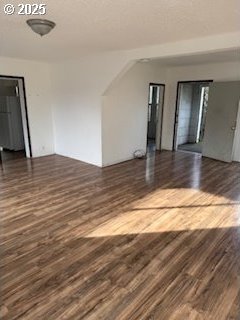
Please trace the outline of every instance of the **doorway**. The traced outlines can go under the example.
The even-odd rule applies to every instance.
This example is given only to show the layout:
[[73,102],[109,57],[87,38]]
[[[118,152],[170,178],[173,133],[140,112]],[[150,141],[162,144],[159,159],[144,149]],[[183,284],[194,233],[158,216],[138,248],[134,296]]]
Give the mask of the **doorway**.
[[202,154],[202,150],[204,138],[206,119],[208,104],[209,86],[212,80],[204,80],[202,81],[188,81],[178,82],[177,91],[177,96],[175,118],[173,149],[175,151],[179,151],[192,152]]
[[161,150],[162,130],[163,114],[164,100],[165,88],[165,84],[161,84],[151,83],[149,84],[148,107],[148,113],[147,136],[147,151],[149,152],[153,152],[157,150]]
[[27,157],[31,157],[32,153],[31,148],[28,119],[26,103],[24,80],[23,78],[17,77],[0,76],[0,161],[4,163],[4,162],[16,159]]

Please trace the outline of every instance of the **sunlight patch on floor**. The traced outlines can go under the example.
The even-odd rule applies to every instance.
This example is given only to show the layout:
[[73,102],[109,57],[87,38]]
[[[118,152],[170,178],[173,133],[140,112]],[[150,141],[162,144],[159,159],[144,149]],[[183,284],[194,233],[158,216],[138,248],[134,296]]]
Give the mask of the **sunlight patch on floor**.
[[[130,206],[123,208],[120,213],[106,222],[96,227],[93,231],[86,235],[86,237],[99,237],[119,235],[146,233],[156,233],[163,232],[218,228],[235,227],[240,225],[240,202],[236,202],[219,195],[214,196],[205,192],[193,189],[178,189],[176,194],[176,189],[158,189],[145,197],[136,201]],[[192,210],[194,210],[194,219],[193,217]]]

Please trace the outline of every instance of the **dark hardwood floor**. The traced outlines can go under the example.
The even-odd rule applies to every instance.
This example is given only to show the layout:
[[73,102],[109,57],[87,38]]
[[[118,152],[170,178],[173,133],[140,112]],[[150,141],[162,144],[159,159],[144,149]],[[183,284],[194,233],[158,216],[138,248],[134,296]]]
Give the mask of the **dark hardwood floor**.
[[1,292],[1,319],[47,320],[64,319],[113,320],[154,320],[177,319],[238,320],[240,312],[240,165],[236,163],[227,164],[208,159],[202,159],[198,154],[162,152],[145,160],[135,160],[102,169],[60,156],[50,156],[32,160],[22,159],[6,162],[0,170],[1,258],[0,264],[1,276],[0,288]]

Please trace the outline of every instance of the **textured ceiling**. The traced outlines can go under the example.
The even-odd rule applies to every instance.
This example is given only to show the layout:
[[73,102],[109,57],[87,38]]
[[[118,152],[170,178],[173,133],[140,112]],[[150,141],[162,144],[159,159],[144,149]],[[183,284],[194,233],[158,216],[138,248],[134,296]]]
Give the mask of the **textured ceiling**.
[[[42,0],[47,6],[47,13],[44,17],[56,22],[57,26],[50,34],[42,38],[32,32],[25,22],[30,16],[20,16],[16,14],[7,16],[3,12],[3,4],[10,3],[16,5],[22,1],[10,0],[0,1],[0,56],[18,57],[32,59],[52,60],[66,58],[73,58],[92,53],[113,50],[121,50],[160,44],[167,42],[176,41],[217,34],[238,31],[240,27],[240,5],[239,0],[70,0]],[[27,0],[28,3],[36,3],[36,1]]]

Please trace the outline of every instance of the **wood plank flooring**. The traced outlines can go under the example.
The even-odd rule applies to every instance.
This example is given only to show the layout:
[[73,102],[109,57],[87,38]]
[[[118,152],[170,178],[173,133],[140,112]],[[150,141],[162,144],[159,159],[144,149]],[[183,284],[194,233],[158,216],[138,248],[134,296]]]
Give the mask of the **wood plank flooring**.
[[240,319],[240,165],[236,163],[226,164],[188,153],[163,152],[144,160],[135,160],[102,169],[60,156],[51,156],[32,160],[22,159],[6,162],[0,170],[1,258],[0,264],[1,276],[0,288],[1,298],[0,307],[1,319],[48,320],[74,319],[101,320],[163,320],[167,319],[192,320],[211,320]]

